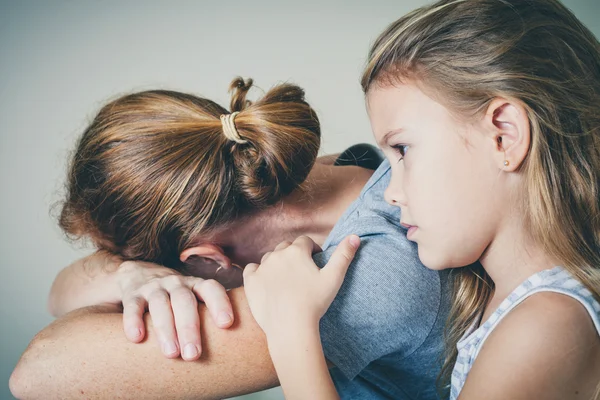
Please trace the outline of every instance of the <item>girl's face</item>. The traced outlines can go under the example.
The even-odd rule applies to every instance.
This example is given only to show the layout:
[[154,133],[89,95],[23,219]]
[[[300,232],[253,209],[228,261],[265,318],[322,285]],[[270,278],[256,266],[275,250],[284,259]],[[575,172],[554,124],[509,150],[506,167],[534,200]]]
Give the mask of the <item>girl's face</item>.
[[391,182],[385,193],[386,202],[401,208],[401,223],[408,228],[407,237],[418,244],[420,260],[430,269],[439,269],[464,266],[477,261],[492,241],[501,221],[503,198],[497,160],[490,156],[496,145],[484,128],[484,124],[468,124],[459,122],[446,108],[423,93],[415,84],[402,84],[394,86],[382,87],[375,85],[367,94],[368,111],[375,138],[391,164],[392,174]]

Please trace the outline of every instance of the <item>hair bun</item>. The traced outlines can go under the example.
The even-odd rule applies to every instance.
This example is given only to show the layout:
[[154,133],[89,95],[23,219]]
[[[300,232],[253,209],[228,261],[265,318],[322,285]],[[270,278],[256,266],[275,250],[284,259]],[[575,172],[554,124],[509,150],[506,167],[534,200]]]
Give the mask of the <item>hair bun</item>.
[[230,107],[231,112],[239,112],[243,110],[252,105],[252,101],[246,100],[247,93],[251,88],[253,84],[253,80],[249,78],[250,79],[245,80],[244,78],[237,76],[231,83],[229,89],[229,93],[232,93],[232,97]]
[[231,83],[231,88],[236,91],[232,100],[232,111],[236,111],[245,105],[249,107],[235,119],[236,128],[242,138],[248,141],[248,145],[234,147],[231,154],[235,169],[237,190],[248,203],[259,208],[273,204],[297,188],[307,177],[315,162],[320,146],[320,125],[316,113],[305,100],[303,88],[290,84],[281,84],[274,87],[252,104],[244,98],[252,83],[251,79],[245,80],[237,78]]

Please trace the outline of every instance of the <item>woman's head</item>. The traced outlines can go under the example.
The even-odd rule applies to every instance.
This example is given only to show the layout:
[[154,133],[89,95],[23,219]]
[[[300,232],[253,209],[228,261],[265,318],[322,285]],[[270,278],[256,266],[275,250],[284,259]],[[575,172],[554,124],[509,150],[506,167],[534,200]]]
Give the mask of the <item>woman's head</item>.
[[[69,170],[66,199],[60,217],[60,227],[74,237],[88,236],[100,248],[119,254],[128,259],[140,259],[176,267],[179,263],[180,253],[199,237],[209,240],[216,232],[237,220],[274,204],[300,186],[313,166],[320,146],[320,126],[315,111],[306,103],[302,88],[288,84],[277,85],[254,103],[245,99],[253,81],[236,78],[231,85],[233,94],[229,111],[212,101],[184,93],[160,90],[148,91],[126,95],[103,106],[79,140]],[[240,138],[239,143],[225,135],[221,116],[236,112],[233,126]]]
[[[425,264],[437,268],[466,265],[476,261],[508,218],[520,217],[526,235],[552,259],[564,265],[600,297],[600,45],[597,39],[572,13],[556,0],[445,0],[412,12],[392,24],[381,34],[372,47],[362,81],[375,136],[392,162],[392,184],[386,195],[389,201],[402,207],[405,223],[419,226],[411,232]],[[456,271],[456,297],[449,333],[451,347],[473,320],[491,293],[492,284],[479,265]],[[404,128],[403,134],[385,134]],[[404,152],[406,160],[397,162]]]

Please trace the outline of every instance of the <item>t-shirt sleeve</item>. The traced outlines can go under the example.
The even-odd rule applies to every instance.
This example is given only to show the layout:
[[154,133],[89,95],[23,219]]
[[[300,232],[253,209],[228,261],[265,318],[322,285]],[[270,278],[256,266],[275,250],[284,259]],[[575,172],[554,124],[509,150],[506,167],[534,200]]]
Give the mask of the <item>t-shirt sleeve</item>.
[[[410,355],[425,341],[436,319],[440,303],[440,283],[439,274],[424,267],[419,261],[416,246],[407,240],[400,229],[395,231],[361,236],[361,246],[348,271],[341,289],[320,323],[321,338],[326,358],[338,367],[347,379],[352,379],[370,363],[390,353],[396,353],[401,357]],[[315,263],[323,268],[336,246],[330,246],[326,251],[314,255]]]

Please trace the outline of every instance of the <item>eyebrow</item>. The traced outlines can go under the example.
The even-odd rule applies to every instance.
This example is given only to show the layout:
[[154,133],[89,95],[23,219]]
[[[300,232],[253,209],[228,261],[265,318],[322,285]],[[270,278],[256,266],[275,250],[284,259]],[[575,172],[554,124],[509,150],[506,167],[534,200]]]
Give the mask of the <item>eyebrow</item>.
[[387,142],[388,138],[393,135],[404,132],[404,130],[403,128],[399,128],[397,129],[391,130],[386,133],[379,143],[380,146]]

